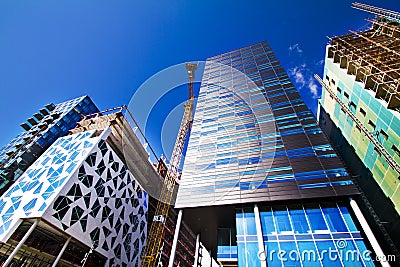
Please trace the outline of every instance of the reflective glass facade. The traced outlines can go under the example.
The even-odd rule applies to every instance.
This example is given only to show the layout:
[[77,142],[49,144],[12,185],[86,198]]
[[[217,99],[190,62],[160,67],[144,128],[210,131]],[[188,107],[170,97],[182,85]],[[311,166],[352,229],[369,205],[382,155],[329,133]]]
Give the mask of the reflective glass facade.
[[255,44],[207,59],[200,90],[176,204],[177,208],[220,205],[238,203],[299,199],[357,194],[357,190],[344,167],[319,127],[312,113],[306,106],[266,41]]
[[88,95],[77,98],[56,104],[49,104],[47,105],[21,125],[25,130],[18,135],[0,150],[0,195],[41,155],[58,137],[66,135],[70,129],[73,129],[81,118],[81,115],[88,115],[99,111]]
[[360,232],[355,224],[346,206],[341,203],[332,203],[272,206],[260,206],[259,213],[262,229],[262,236],[265,249],[265,253],[259,252],[256,224],[257,217],[253,208],[241,208],[236,210],[237,245],[239,266],[262,266],[261,261],[266,261],[269,266],[375,266],[369,251],[366,247]]

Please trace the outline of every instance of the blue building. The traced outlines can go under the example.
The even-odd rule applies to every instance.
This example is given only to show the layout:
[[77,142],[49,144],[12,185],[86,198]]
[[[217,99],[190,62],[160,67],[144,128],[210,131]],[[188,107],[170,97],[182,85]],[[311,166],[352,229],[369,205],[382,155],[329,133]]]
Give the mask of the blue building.
[[368,247],[380,255],[381,250],[374,236],[369,234],[369,227],[355,202],[359,192],[352,179],[292,83],[268,44],[264,41],[207,59],[199,95],[175,207],[181,210],[186,221],[218,261],[225,266],[337,266],[374,266]]
[[99,111],[88,95],[57,104],[49,104],[42,108],[25,122],[20,125],[24,130],[0,150],[0,196],[7,189],[58,137],[66,135],[70,129],[73,129],[78,121],[84,116]]
[[16,181],[0,198],[0,265],[5,266],[82,266],[83,262],[85,266],[137,266],[146,240],[148,196],[121,159],[108,143],[111,131],[106,129],[98,133],[94,130],[82,132],[58,138]]

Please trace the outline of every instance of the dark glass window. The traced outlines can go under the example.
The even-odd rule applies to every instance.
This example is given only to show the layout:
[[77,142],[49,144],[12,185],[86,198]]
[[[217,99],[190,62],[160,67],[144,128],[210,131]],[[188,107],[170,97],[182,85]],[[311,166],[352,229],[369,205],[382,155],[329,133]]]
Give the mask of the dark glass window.
[[288,213],[286,209],[281,209],[283,210],[274,210],[274,212],[273,212],[276,224],[278,234],[283,232],[287,232],[292,231],[292,229],[289,218]]
[[394,145],[392,145],[392,150],[398,155],[396,156],[400,156],[400,152],[399,148],[398,148]]
[[295,234],[307,233],[311,232],[310,231],[306,218],[305,214],[302,208],[298,208],[300,209],[290,209],[289,211],[291,218]]
[[342,206],[339,207],[339,208],[342,213],[343,217],[346,222],[347,226],[351,232],[354,232],[359,231],[354,223],[353,219],[352,219],[349,211],[346,207]]
[[258,234],[256,232],[255,220],[255,216],[253,212],[247,212],[243,214],[244,218],[244,222],[246,229],[246,234],[249,235],[254,235]]
[[386,141],[388,138],[388,134],[384,131],[381,129],[380,131],[380,135],[383,136],[383,137]]
[[269,234],[276,233],[276,231],[273,218],[272,216],[272,212],[269,208],[268,210],[260,212],[261,221],[263,234],[265,235]]
[[362,108],[360,106],[360,112],[365,118],[366,115],[366,111]]
[[306,205],[305,207],[306,213],[308,217],[312,230],[314,233],[321,230],[328,230],[327,226],[322,215],[321,209],[317,206],[311,205]]
[[228,228],[221,228],[217,229],[217,238],[218,246],[229,246],[230,244],[230,229]]
[[369,127],[370,125],[375,131],[376,124],[375,126],[375,122],[374,124],[370,119],[368,122]]
[[333,232],[346,232],[348,231],[341,215],[337,207],[335,206],[330,206],[328,207],[323,207],[323,211],[327,222],[332,233]]

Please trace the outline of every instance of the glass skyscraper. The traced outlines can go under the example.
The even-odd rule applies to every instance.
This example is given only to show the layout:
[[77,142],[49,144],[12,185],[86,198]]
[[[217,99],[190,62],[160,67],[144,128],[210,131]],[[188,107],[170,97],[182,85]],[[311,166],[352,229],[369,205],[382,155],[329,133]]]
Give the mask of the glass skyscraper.
[[87,115],[99,111],[89,96],[83,96],[56,104],[51,103],[42,108],[25,122],[20,125],[25,130],[19,134],[0,150],[0,195],[7,190],[18,177],[48,148],[57,138],[68,134],[68,131],[74,128],[83,115]]
[[[353,220],[352,199],[358,195],[358,190],[345,168],[287,75],[266,41],[209,58],[205,67],[175,207],[183,210],[184,217],[195,232],[199,233],[203,243],[224,266],[284,266],[374,266],[369,255],[365,256],[366,246],[360,226]],[[303,251],[314,253],[314,258],[301,257]],[[358,257],[350,259],[344,255],[348,250]],[[287,257],[276,257],[278,251],[285,251]],[[330,251],[338,257],[323,256]]]
[[300,96],[266,41],[258,44],[240,49],[208,59],[203,77],[183,171],[177,203],[178,207],[213,205],[224,203],[236,203],[310,198],[317,196],[326,196],[350,195],[358,193],[345,169]]

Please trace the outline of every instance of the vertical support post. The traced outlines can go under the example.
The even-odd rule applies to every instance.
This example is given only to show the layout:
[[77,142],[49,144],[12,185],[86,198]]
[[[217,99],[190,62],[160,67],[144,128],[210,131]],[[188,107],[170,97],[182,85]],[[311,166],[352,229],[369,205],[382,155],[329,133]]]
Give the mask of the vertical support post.
[[173,267],[177,245],[181,222],[182,220],[182,216],[183,212],[182,209],[180,211],[179,209],[178,216],[175,230],[171,252],[168,267]]
[[[321,108],[321,101],[320,103],[321,99],[319,99],[318,102],[319,102],[317,106],[317,115],[316,119],[318,123],[320,123],[319,118],[320,118]],[[324,91],[323,89],[322,92]]]
[[255,204],[254,207],[255,220],[257,236],[258,249],[258,258],[262,267],[266,267],[266,254],[264,244],[262,231],[261,220],[259,210],[257,204]]
[[63,254],[69,243],[71,239],[71,237],[69,237],[64,244],[62,248],[57,257],[53,263],[52,267],[56,267]]
[[197,267],[198,265],[199,252],[200,246],[200,234],[197,234],[196,237],[195,253],[195,255],[193,267]]
[[[386,258],[384,253],[379,244],[372,231],[367,222],[358,205],[354,199],[350,198],[350,205],[356,216],[356,217],[360,224],[363,230],[373,249],[376,255],[379,259],[384,259]],[[384,267],[390,267],[390,264],[386,261],[380,261],[380,264]]]
[[14,257],[18,252],[25,242],[29,237],[33,231],[36,227],[39,221],[39,219],[36,219],[32,225],[30,227],[27,232],[23,237],[7,259],[2,266],[3,267],[8,267],[12,261]]

